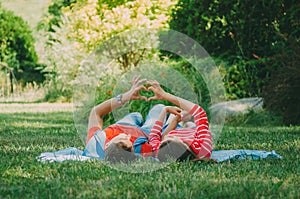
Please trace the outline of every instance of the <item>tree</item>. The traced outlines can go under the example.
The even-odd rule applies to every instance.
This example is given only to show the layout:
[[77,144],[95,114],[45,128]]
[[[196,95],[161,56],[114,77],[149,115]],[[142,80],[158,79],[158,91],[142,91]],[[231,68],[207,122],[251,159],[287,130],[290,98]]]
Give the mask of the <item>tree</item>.
[[285,123],[288,125],[300,125],[300,49],[300,37],[299,39],[300,31],[300,25],[299,21],[300,9],[300,5],[298,1],[294,0],[286,0],[282,8],[285,14],[278,22],[276,43],[277,43],[274,54],[268,63],[268,71],[270,72],[270,76],[268,80],[268,84],[264,87],[263,95],[265,102],[267,108],[272,111],[281,114]]
[[51,32],[55,32],[55,27],[60,27],[61,22],[62,24],[62,20],[63,12],[64,8],[71,6],[77,2],[77,0],[52,0],[49,6],[48,5],[48,10],[47,14],[45,14],[43,18],[38,24],[38,29],[41,30],[45,30]]
[[210,53],[217,56],[241,56],[246,59],[254,59],[254,54],[263,57],[272,54],[272,44],[275,40],[276,28],[279,19],[285,15],[282,8],[284,1],[268,0],[262,0],[256,1],[246,0],[212,1],[206,0],[202,1],[192,0],[180,0],[173,12],[170,27],[175,30],[185,33],[200,43]]
[[283,114],[286,124],[299,124],[300,119],[299,80],[299,38],[300,32],[299,23],[300,5],[298,1],[294,0],[260,0],[256,1],[246,0],[232,0],[222,1],[218,0],[212,1],[206,0],[202,1],[192,0],[179,0],[172,14],[172,19],[170,23],[170,28],[186,34],[198,41],[209,53],[216,57],[224,63],[226,68],[226,73],[224,81],[229,99],[257,96],[263,96],[269,110]]
[[213,56],[225,63],[226,73],[224,80],[229,98],[238,98],[258,96],[262,96],[262,88],[267,84],[268,73],[266,61],[274,54],[279,44],[277,34],[281,19],[285,17],[285,7],[288,1],[284,0],[260,0],[256,1],[246,0],[234,0],[222,1],[218,0],[212,1],[206,0],[202,1],[192,0],[179,0],[172,14],[172,19],[170,22],[170,28],[186,34],[197,41]]
[[[82,62],[90,53],[94,51],[107,40],[120,33],[134,29],[145,28],[153,28],[168,27],[169,14],[176,1],[172,0],[162,0],[153,2],[146,0],[133,1],[125,0],[121,1],[99,0],[78,0],[69,6],[61,7],[62,16],[60,16],[61,22],[58,26],[52,26],[53,31],[50,31],[49,41],[46,50],[48,56],[47,66],[46,70],[54,74],[52,77],[62,82],[66,79],[64,87],[70,88],[70,85],[79,73],[83,73],[87,74],[92,71],[87,67],[82,66]],[[156,56],[152,49],[149,50],[133,48],[127,53],[115,58],[119,68],[115,71],[125,71],[137,65],[141,59]],[[140,34],[132,37],[121,37],[115,44],[115,46],[110,46],[110,50],[106,50],[107,56],[113,57],[120,46],[120,42],[124,46],[130,45],[136,41],[134,45],[138,47],[138,42],[143,42],[143,38]],[[156,41],[154,38],[151,43],[153,46],[157,45]],[[107,71],[112,71],[108,67]],[[58,0],[52,1],[57,2]]]
[[[91,0],[87,2],[84,0],[78,0],[75,5],[66,9],[64,13],[67,19],[66,27],[69,31],[68,37],[78,43],[79,48],[84,49],[88,52],[92,51],[103,42],[117,34],[129,30],[141,28],[164,28],[168,27],[169,15],[173,6],[174,6],[176,2],[171,0],[151,1],[146,0],[132,1],[125,1]],[[147,53],[143,48],[139,51],[133,51],[127,54],[122,55],[118,60],[121,66],[121,68],[125,70],[132,65],[136,66],[140,57],[147,57]],[[143,38],[140,35],[134,38],[127,38],[119,43],[123,44],[125,40],[130,43],[133,39],[139,41]]]
[[35,49],[34,44],[34,40],[30,29],[28,24],[24,22],[22,18],[17,16],[12,12],[7,10],[0,5],[0,38],[1,42],[0,51],[0,62],[5,63],[8,67],[13,68],[13,72],[17,80],[19,80],[24,84],[27,82],[31,82],[35,81],[39,83],[43,81],[44,77],[41,71],[46,66],[38,64],[38,58]]

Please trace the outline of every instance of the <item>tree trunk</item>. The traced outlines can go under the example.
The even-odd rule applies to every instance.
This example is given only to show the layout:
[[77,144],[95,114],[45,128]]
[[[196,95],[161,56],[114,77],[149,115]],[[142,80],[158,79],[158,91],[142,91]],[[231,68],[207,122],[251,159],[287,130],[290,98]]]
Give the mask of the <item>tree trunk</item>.
[[10,93],[13,94],[14,93],[13,82],[13,77],[12,72],[14,72],[10,70],[9,73],[10,71],[9,75],[10,81]]

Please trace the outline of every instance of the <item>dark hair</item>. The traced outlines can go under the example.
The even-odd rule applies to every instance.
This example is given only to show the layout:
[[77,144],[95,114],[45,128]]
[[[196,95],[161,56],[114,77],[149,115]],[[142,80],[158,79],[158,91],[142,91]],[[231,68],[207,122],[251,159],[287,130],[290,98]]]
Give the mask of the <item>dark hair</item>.
[[121,141],[122,142],[112,143],[111,143],[107,149],[105,151],[105,159],[110,162],[115,163],[122,162],[127,163],[132,161],[136,159],[136,157],[134,153],[132,151],[132,146],[130,147],[128,147],[125,143]]
[[188,146],[180,140],[178,139],[169,139],[167,140],[162,142],[162,143],[159,148],[158,155],[158,159],[163,162],[174,160],[179,161],[179,162],[187,160],[191,160],[195,159],[195,155],[193,154]]

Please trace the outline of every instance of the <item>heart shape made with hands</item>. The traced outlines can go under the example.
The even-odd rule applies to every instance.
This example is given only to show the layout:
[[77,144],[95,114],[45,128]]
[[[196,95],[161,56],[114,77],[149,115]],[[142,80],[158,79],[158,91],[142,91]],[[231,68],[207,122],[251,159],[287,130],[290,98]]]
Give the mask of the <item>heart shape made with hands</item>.
[[143,100],[150,101],[151,101],[151,98],[155,96],[155,93],[151,90],[148,88],[152,86],[149,84],[145,84],[147,85],[144,85],[146,89],[141,89],[139,90],[139,94],[141,97],[145,97],[145,99]]
[[131,82],[130,82],[132,86],[130,99],[135,100],[144,100],[148,101],[155,100],[159,100],[163,99],[162,96],[165,93],[164,89],[162,89],[159,83],[155,80],[147,80],[146,78],[142,79],[140,79],[140,76],[134,76]]

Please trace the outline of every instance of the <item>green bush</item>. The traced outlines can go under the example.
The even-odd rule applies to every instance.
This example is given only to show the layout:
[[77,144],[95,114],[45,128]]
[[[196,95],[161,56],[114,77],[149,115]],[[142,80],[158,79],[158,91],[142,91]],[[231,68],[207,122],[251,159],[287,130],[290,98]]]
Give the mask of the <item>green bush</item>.
[[274,47],[275,54],[269,58],[270,59],[266,62],[270,75],[268,82],[264,89],[263,94],[267,108],[272,111],[277,113],[282,114],[285,124],[300,125],[300,60],[300,46],[299,42],[300,28],[299,18],[300,12],[300,6],[298,1],[294,0],[289,1],[285,1],[284,8],[285,16],[278,21],[277,33],[276,38],[277,41]]
[[263,95],[266,105],[268,109],[283,115],[284,122],[288,125],[299,125],[300,123],[300,64],[300,52],[299,41],[290,38],[289,45],[278,55],[274,56],[272,61],[269,62],[271,75],[270,76],[268,86],[267,84],[264,90]]
[[266,81],[267,80],[263,77],[266,76],[266,69],[263,70],[259,67],[264,67],[265,69],[265,65],[256,60],[251,60],[247,61],[240,58],[241,59],[236,59],[234,63],[229,63],[229,61],[223,61],[216,59],[217,65],[224,65],[223,80],[226,91],[226,98],[229,100],[239,99],[248,97],[259,96],[258,94],[262,93],[262,89]]
[[21,17],[17,16],[11,11],[9,11],[4,8],[0,5],[0,38],[1,42],[0,47],[0,62],[6,63],[9,67],[13,68],[14,73],[17,79],[22,81],[24,86],[27,82],[43,82],[44,78],[44,74],[41,72],[45,66],[38,63],[38,58],[35,49],[33,36],[29,26]]
[[198,102],[195,98],[196,101],[193,101],[202,105],[206,110],[211,103],[210,94],[206,85],[206,84],[201,75],[194,66],[193,66],[188,62],[186,60],[180,59],[176,59],[178,60],[173,62],[169,61],[168,62],[168,63],[172,68],[176,70],[186,78],[189,82],[192,87],[193,90],[196,94],[198,98]]
[[277,1],[275,0],[261,0],[257,1],[245,0],[241,1],[237,0],[220,1],[218,0],[214,1],[180,0],[177,5],[172,14],[172,19],[170,22],[170,28],[186,34],[198,42],[214,57],[226,62],[226,72],[225,83],[229,98],[240,98],[252,96],[261,96],[262,92],[262,87],[266,84],[265,80],[269,74],[264,60],[274,54],[276,48],[278,47],[277,38],[279,23],[280,19],[284,18],[286,14],[286,8],[291,2],[284,0]]
[[246,113],[242,114],[238,114],[238,115],[226,118],[225,124],[231,126],[242,126],[240,125],[247,126],[266,127],[277,126],[281,126],[283,125],[281,116],[270,111],[264,110],[257,111],[251,110],[250,110]]
[[60,23],[62,22],[63,11],[63,8],[70,6],[78,1],[76,0],[52,0],[49,6],[48,7],[48,11],[47,13],[40,22],[39,21],[38,28],[39,30],[43,29],[50,32],[55,32],[55,27],[60,27]]
[[255,54],[263,57],[272,54],[272,42],[274,42],[274,36],[276,32],[275,24],[278,19],[284,16],[282,9],[285,1],[269,0],[261,0],[257,1],[245,0],[241,1],[237,0],[220,1],[218,0],[214,1],[204,0],[206,1],[188,0],[180,0],[173,12],[170,24],[170,28],[186,34],[197,41],[210,53],[217,56],[223,55],[226,59],[229,56],[241,56],[246,59],[254,59],[253,54]]
[[197,41],[214,57],[225,65],[224,83],[226,87],[227,99],[233,99],[246,97],[263,96],[265,101],[266,106],[270,111],[282,114],[286,124],[300,124],[299,75],[299,21],[300,9],[299,2],[295,0],[260,0],[256,1],[246,0],[241,1],[237,0],[219,1],[219,0],[214,1],[180,0],[173,12],[170,24],[170,28],[186,34]]

